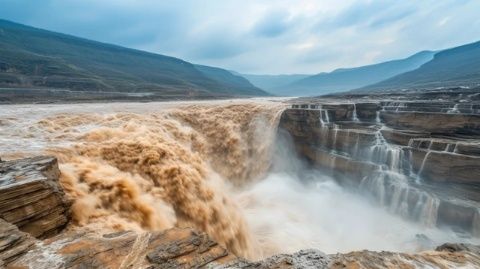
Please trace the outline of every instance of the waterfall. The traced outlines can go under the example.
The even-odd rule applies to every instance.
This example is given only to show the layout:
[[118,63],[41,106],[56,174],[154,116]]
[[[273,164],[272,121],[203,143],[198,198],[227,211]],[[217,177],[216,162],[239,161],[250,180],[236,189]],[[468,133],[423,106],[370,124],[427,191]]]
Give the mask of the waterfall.
[[328,114],[328,110],[323,109],[322,106],[322,105],[317,106],[319,107],[320,116],[319,117],[320,123],[322,127],[326,124],[330,123],[329,115]]
[[472,234],[475,236],[480,237],[480,208],[477,208],[476,215],[475,213],[474,219],[472,225]]
[[439,199],[436,198],[429,195],[425,193],[423,193],[422,197],[424,197],[423,205],[421,210],[420,219],[419,219],[421,223],[428,227],[432,227],[436,226],[437,219],[438,215],[438,208],[440,203]]
[[453,153],[457,153],[458,142],[456,144],[455,142],[454,150],[453,148]]
[[323,111],[322,109],[322,105],[319,105],[319,120],[322,127],[323,127],[325,123],[324,124],[322,112]]
[[450,109],[446,112],[449,114],[460,113],[460,111],[458,109],[458,104],[456,104],[453,106],[454,107]]
[[[408,218],[421,223],[426,226],[431,227],[436,226],[438,207],[440,202],[438,198],[428,193],[411,186],[409,182],[414,179],[418,182],[419,178],[429,154],[430,150],[426,154],[421,167],[417,174],[413,174],[412,161],[412,150],[405,151],[403,146],[391,145],[383,136],[382,131],[385,127],[383,126],[374,133],[375,137],[374,143],[369,147],[368,157],[371,162],[380,166],[374,174],[364,177],[361,182],[360,187],[361,191],[367,192],[375,201],[387,209],[392,213]],[[410,139],[408,145],[410,149],[414,144],[414,139]],[[428,149],[432,147],[432,141],[429,141]]]
[[377,124],[381,124],[380,113],[380,111],[376,111],[376,116],[375,121]]
[[331,153],[334,152],[332,153],[336,152],[337,136],[339,128],[337,124],[333,124],[333,130],[334,134],[331,148]]
[[330,121],[329,117],[328,110],[324,110],[325,118],[327,123],[331,122]]
[[417,181],[418,183],[421,179],[421,175],[424,169],[425,163],[427,162],[428,158],[431,153],[430,148],[431,144],[431,142],[428,150],[426,154],[425,155],[420,168],[417,174]]
[[[448,143],[444,151],[447,152],[453,152],[453,151],[455,148],[456,144],[454,144]],[[453,150],[452,148],[453,145]]]
[[[390,212],[415,221],[419,222],[428,227],[432,227],[436,225],[438,208],[440,203],[439,199],[428,193],[412,187],[408,184],[408,177],[402,174],[387,170],[380,169],[371,176],[364,177],[360,184],[360,190],[369,194],[373,198],[375,202],[386,208]],[[413,197],[417,199],[415,204],[409,204],[409,200]]]
[[375,132],[375,143],[370,147],[369,152],[369,158],[371,162],[381,165],[385,165],[391,170],[400,173],[402,168],[402,164],[404,156],[403,148],[399,146],[394,146],[388,143],[383,136],[382,131],[383,127]]
[[355,122],[359,122],[359,120],[357,114],[356,105],[357,104],[353,103],[353,109],[354,107],[353,111],[352,120]]

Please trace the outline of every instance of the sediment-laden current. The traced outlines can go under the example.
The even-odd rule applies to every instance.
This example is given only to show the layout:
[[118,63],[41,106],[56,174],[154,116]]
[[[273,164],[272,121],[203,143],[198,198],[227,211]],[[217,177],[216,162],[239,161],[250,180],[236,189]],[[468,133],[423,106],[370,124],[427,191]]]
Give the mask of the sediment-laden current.
[[35,105],[22,105],[4,106],[0,107],[0,149],[3,158],[10,159],[47,153],[59,159],[62,185],[72,200],[73,222],[68,229],[80,227],[100,232],[127,230],[161,230],[173,227],[192,227],[204,231],[235,254],[253,259],[259,259],[278,253],[291,252],[307,248],[315,248],[331,253],[363,249],[379,250],[413,251],[432,248],[436,243],[464,241],[451,232],[407,221],[373,204],[359,195],[346,191],[321,171],[307,169],[296,157],[288,142],[277,138],[277,128],[280,115],[285,106],[281,102],[264,100],[237,100],[186,103]]

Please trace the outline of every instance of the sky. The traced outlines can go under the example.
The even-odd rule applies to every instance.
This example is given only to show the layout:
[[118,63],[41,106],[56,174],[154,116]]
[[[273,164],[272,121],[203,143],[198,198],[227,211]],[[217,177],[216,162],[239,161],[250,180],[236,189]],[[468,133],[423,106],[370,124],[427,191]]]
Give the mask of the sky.
[[359,66],[407,57],[422,50],[439,50],[480,40],[480,1],[476,0],[263,0],[44,0],[0,0],[0,18],[42,28],[100,41],[177,57],[195,63],[215,66],[250,74],[312,74],[331,71],[335,69]]

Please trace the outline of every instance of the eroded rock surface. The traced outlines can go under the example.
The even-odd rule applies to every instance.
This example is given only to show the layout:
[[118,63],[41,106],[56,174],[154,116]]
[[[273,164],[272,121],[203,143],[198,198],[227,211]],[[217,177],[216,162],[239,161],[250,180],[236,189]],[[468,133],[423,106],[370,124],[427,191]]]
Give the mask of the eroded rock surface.
[[48,156],[41,156],[37,157],[10,161],[0,162],[0,218],[17,226],[20,230],[28,233],[35,237],[44,238],[58,233],[68,223],[70,202],[66,198],[58,180],[60,172],[58,166],[56,158]]
[[205,266],[216,266],[235,258],[205,234],[196,232],[190,229],[173,228],[163,232],[153,232],[137,233],[128,231],[102,235],[82,232],[70,232],[51,238],[39,243],[30,251],[9,264],[7,268],[37,268],[41,269],[68,268],[172,268],[197,268]]

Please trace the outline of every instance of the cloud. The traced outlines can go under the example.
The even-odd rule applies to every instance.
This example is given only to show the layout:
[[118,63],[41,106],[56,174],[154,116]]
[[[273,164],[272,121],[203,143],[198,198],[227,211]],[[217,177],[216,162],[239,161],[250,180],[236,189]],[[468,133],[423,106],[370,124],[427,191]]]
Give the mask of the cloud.
[[280,35],[286,32],[290,26],[289,21],[289,16],[288,12],[284,11],[274,11],[269,13],[265,16],[260,19],[255,25],[253,31],[256,35],[264,37],[275,37]]
[[239,55],[247,50],[247,46],[243,43],[241,38],[233,36],[227,31],[223,31],[219,32],[211,33],[204,36],[197,36],[187,49],[187,54],[192,58],[200,60],[211,59],[209,60],[216,59],[214,60],[228,58]]
[[371,0],[234,0],[227,1],[219,0],[200,1],[194,0],[161,1],[149,0],[46,0],[40,1],[18,0],[2,0],[0,18],[96,40],[178,57],[192,62],[217,66],[248,73],[317,73],[343,67],[358,66],[398,58],[403,58],[422,50],[437,50],[467,43],[480,39],[480,21],[477,14],[480,9],[480,1],[468,0],[425,0],[421,1]]

